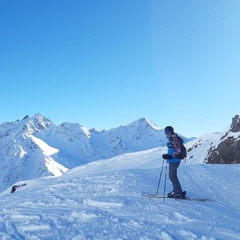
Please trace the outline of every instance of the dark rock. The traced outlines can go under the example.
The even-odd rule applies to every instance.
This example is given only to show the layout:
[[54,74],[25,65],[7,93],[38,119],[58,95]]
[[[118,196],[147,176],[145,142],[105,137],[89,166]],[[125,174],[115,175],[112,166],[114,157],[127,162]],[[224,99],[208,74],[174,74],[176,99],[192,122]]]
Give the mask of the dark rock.
[[[230,127],[230,130],[226,132],[220,140],[221,140],[220,144],[216,147],[212,147],[209,151],[206,160],[207,163],[229,164],[240,163],[240,120],[239,115],[237,115],[232,119],[232,123]],[[239,136],[236,136],[236,132],[237,134],[239,131]],[[232,134],[230,133],[234,133],[234,138]]]

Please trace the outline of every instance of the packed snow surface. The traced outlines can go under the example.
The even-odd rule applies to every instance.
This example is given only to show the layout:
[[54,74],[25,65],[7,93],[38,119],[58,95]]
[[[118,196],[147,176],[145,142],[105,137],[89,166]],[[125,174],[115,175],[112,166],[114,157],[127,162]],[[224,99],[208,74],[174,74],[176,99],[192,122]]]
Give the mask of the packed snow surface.
[[[159,193],[163,193],[166,165],[162,163],[161,154],[165,149],[160,147],[140,152],[130,153],[105,160],[101,160],[77,167],[58,177],[48,177],[27,181],[27,185],[17,189],[16,193],[10,194],[11,187],[0,194],[0,240],[21,239],[37,240],[42,239],[67,239],[71,240],[98,239],[131,239],[148,240],[152,239],[175,240],[188,240],[192,239],[211,240],[231,240],[240,239],[240,207],[239,200],[240,186],[239,179],[240,165],[181,164],[179,168],[179,177],[183,187],[189,197],[209,197],[210,201],[202,202],[184,200],[164,199],[151,199],[141,195],[141,191],[156,192],[161,169],[163,170]],[[166,189],[168,193],[173,189],[167,176]],[[17,182],[21,184],[26,182]]]

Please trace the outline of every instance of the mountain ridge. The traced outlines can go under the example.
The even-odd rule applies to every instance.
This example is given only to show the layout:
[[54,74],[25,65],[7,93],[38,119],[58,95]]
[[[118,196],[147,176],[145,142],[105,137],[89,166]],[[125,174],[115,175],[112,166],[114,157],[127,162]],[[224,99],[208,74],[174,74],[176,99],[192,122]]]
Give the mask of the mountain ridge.
[[[21,120],[17,120],[13,122],[5,122],[0,125],[0,167],[2,170],[0,173],[0,180],[3,184],[0,188],[2,190],[18,181],[47,176],[58,176],[77,166],[92,162],[97,160],[106,159],[119,155],[151,149],[157,147],[166,146],[167,140],[164,133],[164,129],[159,128],[149,120],[145,118],[141,118],[127,125],[107,130],[103,130],[99,131],[94,128],[89,129],[77,123],[73,123],[65,122],[59,125],[54,124],[51,120],[38,113],[32,117],[26,116]],[[188,153],[186,160],[187,163],[211,163],[209,156],[216,157],[212,153],[224,139],[223,136],[228,139],[234,134],[236,142],[240,138],[240,134],[238,130],[239,118],[235,118],[230,127],[223,132],[206,134],[198,138],[189,139],[181,135],[183,137]],[[235,145],[231,151],[237,151]],[[162,152],[167,151],[163,147]],[[221,162],[226,163],[222,159]],[[232,130],[236,131],[233,134]]]
[[18,181],[47,176],[58,176],[72,168],[84,164],[101,159],[104,159],[131,152],[140,151],[163,145],[165,145],[166,141],[163,131],[149,120],[145,118],[141,118],[125,126],[99,131],[93,128],[89,129],[77,123],[73,123],[65,122],[59,125],[54,124],[51,120],[38,113],[32,117],[26,116],[21,120],[17,120],[13,122],[5,122],[0,125],[0,167],[2,170],[0,174],[0,181],[3,183],[0,190],[2,190]]

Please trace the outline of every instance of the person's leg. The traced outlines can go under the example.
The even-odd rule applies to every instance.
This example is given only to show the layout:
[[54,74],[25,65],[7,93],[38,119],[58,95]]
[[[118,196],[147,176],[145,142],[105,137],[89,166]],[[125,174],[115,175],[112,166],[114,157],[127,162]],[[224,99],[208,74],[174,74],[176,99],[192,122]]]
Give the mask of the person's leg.
[[179,167],[180,163],[169,163],[169,179],[171,180],[173,187],[174,194],[178,194],[182,193],[182,190],[181,185],[178,179],[177,174],[177,168]]

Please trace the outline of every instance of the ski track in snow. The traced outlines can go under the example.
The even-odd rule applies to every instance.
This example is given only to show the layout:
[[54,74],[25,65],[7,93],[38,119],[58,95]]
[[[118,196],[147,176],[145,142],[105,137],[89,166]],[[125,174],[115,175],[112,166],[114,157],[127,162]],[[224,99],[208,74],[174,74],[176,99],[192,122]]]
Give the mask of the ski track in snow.
[[[202,202],[168,199],[151,199],[141,195],[142,190],[155,193],[158,181],[161,163],[159,157],[161,149],[157,148],[152,150],[131,154],[127,154],[110,159],[94,162],[71,170],[62,176],[57,178],[49,177],[28,181],[26,187],[19,188],[15,193],[9,195],[10,189],[2,193],[0,199],[1,206],[0,213],[0,240],[21,239],[37,240],[42,239],[67,239],[71,240],[98,239],[129,239],[150,240],[154,239],[171,240],[190,240],[194,239],[209,240],[235,240],[240,239],[240,217],[239,194],[240,190],[239,177],[240,165],[230,165],[182,164],[179,169],[179,177],[189,197],[211,197],[210,201]],[[167,191],[171,191],[171,184],[167,178]],[[161,181],[160,192],[163,191],[163,181]]]

